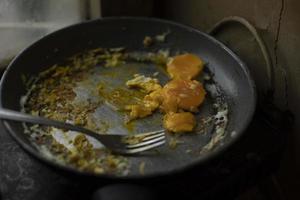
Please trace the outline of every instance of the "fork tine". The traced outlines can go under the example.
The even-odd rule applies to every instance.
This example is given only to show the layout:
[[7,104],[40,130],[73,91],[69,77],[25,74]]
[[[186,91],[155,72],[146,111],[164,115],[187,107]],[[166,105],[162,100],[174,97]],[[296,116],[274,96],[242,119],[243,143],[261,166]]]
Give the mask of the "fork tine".
[[148,136],[144,137],[141,141],[146,141],[157,138],[158,137],[163,136],[166,134],[163,132],[161,133],[160,133]]
[[136,144],[126,145],[126,148],[135,148],[140,147],[154,143],[156,143],[160,141],[165,139],[165,136],[161,136],[161,137],[156,138],[142,142]]
[[158,130],[160,131],[155,131],[144,133],[142,133],[135,136],[137,137],[145,137],[153,135],[160,133],[165,132],[165,130]]
[[129,154],[133,154],[141,152],[155,148],[164,144],[165,142],[165,140],[161,140],[163,141],[156,143],[146,146],[145,146],[138,148],[130,149],[126,150],[126,153]]

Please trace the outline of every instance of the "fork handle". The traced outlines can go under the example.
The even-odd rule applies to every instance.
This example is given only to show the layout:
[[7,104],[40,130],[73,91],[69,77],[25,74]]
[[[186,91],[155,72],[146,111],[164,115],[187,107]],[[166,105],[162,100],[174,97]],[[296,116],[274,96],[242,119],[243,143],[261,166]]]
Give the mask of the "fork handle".
[[2,108],[0,108],[0,119],[10,120],[15,121],[32,123],[33,124],[37,124],[49,126],[53,126],[53,127],[65,129],[84,133],[92,137],[95,137],[95,133],[87,129],[67,123],[49,119],[43,117],[35,116],[34,116],[20,112]]

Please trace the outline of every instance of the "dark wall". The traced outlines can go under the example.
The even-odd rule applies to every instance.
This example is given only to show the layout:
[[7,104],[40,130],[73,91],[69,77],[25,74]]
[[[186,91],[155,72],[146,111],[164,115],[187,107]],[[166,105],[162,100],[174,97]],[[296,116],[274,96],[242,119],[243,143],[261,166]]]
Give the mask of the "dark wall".
[[101,0],[102,16],[151,16],[153,13],[153,0]]

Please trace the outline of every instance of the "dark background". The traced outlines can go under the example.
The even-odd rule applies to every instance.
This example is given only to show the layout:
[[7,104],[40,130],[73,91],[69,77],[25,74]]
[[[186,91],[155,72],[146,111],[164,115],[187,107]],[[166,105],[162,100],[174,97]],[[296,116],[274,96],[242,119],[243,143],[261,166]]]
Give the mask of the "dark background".
[[[252,23],[263,37],[272,59],[275,73],[275,90],[273,102],[277,106],[267,110],[268,115],[263,112],[258,112],[252,125],[246,136],[236,145],[232,151],[209,167],[210,171],[205,171],[199,174],[202,180],[197,187],[193,187],[190,191],[186,190],[177,190],[183,195],[192,193],[196,197],[203,195],[217,195],[243,199],[299,199],[300,195],[299,187],[300,183],[300,160],[299,156],[300,148],[299,141],[300,120],[298,103],[300,99],[299,79],[300,71],[299,65],[300,59],[298,52],[300,45],[300,2],[296,0],[269,0],[265,1],[257,0],[250,1],[246,0],[147,0],[102,0],[101,8],[103,16],[136,16],[159,17],[177,21],[194,26],[203,31],[207,31],[217,22],[225,17],[236,15],[244,17]],[[84,182],[74,179],[46,167],[29,156],[14,142],[0,126],[0,198],[7,199],[82,199],[94,192],[100,183],[96,184]],[[259,89],[266,88],[266,70],[264,61],[257,46],[254,42],[253,38],[243,27],[236,26],[227,28],[217,37],[237,53],[247,63],[255,77]],[[295,123],[291,128],[281,125],[285,116],[282,111],[290,110],[295,117]],[[258,135],[265,135],[261,141],[256,140]],[[208,174],[205,179],[203,173]]]

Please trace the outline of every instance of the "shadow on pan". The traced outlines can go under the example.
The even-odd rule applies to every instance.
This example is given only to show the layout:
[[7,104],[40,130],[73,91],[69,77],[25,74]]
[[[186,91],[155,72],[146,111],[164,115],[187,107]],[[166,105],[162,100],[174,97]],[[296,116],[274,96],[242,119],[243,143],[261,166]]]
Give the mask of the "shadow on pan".
[[[256,99],[255,86],[246,66],[234,53],[210,36],[193,28],[165,20],[140,18],[123,17],[119,18],[107,18],[78,24],[59,30],[44,37],[20,53],[11,63],[2,78],[0,92],[1,107],[20,111],[20,99],[27,91],[20,75],[36,76],[41,72],[75,54],[84,50],[101,47],[105,48],[126,47],[126,51],[145,52],[150,51],[154,52],[160,49],[168,49],[172,52],[190,52],[198,55],[207,63],[206,67],[213,75],[213,80],[221,92],[222,99],[227,103],[229,113],[227,126],[221,142],[211,150],[201,153],[201,149],[205,146],[214,135],[213,131],[204,137],[198,134],[186,136],[187,140],[183,146],[171,151],[167,147],[163,147],[159,156],[148,157],[144,155],[129,158],[132,163],[132,171],[126,176],[119,176],[104,174],[94,174],[77,170],[68,166],[63,166],[44,157],[28,139],[24,132],[22,124],[8,121],[3,122],[9,132],[25,150],[45,163],[56,167],[82,175],[94,176],[111,179],[134,179],[159,177],[185,171],[194,166],[200,165],[220,154],[242,135],[253,115],[255,109]],[[166,32],[170,32],[166,41],[145,49],[142,42],[145,36],[154,36]],[[138,168],[141,161],[146,163],[145,173],[140,174]],[[197,149],[199,153],[191,155],[184,151],[189,147]],[[201,110],[209,110],[214,102],[212,101],[205,104]],[[147,132],[147,126],[141,129]]]

